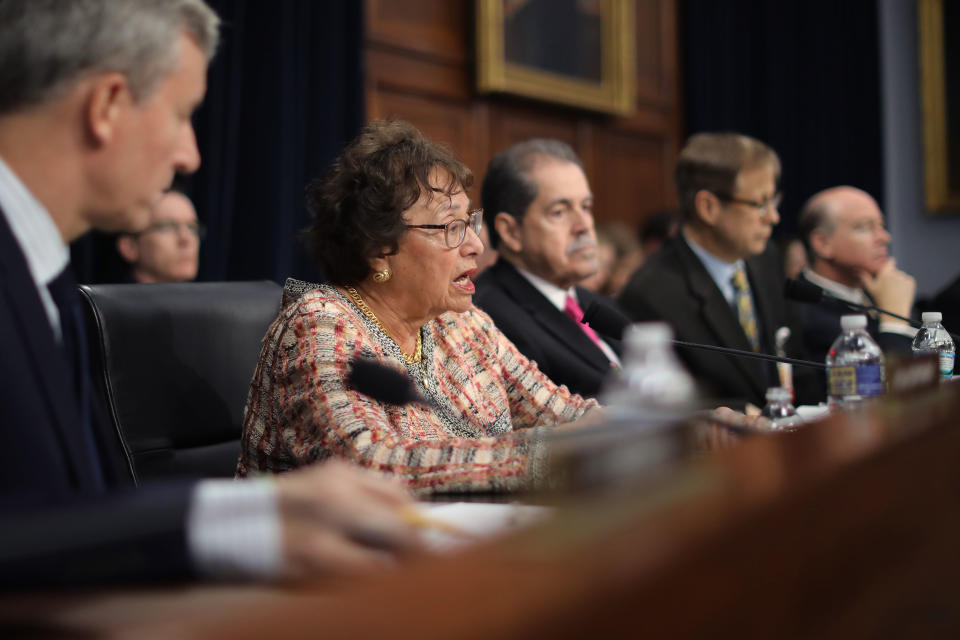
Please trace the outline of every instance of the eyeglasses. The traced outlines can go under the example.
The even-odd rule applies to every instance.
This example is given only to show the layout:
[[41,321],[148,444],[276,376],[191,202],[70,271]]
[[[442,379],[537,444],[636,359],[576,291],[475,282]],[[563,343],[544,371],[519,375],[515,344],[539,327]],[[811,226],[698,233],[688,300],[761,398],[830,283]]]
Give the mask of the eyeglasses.
[[758,214],[762,214],[771,209],[777,210],[782,201],[783,196],[782,192],[778,192],[766,201],[759,202],[721,194],[714,194],[720,199],[725,201],[739,204],[750,207],[756,210]]
[[457,219],[442,225],[435,224],[405,225],[407,229],[441,229],[445,230],[445,240],[448,247],[452,249],[460,246],[463,242],[465,238],[467,225],[479,236],[481,230],[483,225],[483,209],[476,209],[468,213],[468,220]]
[[195,236],[197,239],[202,240],[205,236],[206,231],[204,226],[198,222],[188,222],[184,223],[171,220],[156,223],[148,227],[136,235],[143,235],[149,233],[155,232],[172,235],[178,235],[181,229],[185,229],[189,233]]

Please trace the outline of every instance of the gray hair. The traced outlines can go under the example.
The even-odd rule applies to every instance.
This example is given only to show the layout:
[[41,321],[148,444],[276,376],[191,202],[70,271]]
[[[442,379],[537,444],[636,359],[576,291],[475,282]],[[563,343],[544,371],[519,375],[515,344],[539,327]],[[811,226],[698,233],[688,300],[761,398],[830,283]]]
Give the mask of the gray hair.
[[574,150],[567,143],[554,139],[535,138],[520,142],[497,154],[490,162],[481,188],[481,198],[484,209],[484,225],[489,231],[492,247],[496,248],[501,240],[494,224],[497,213],[503,212],[511,214],[518,222],[522,220],[530,204],[538,197],[538,185],[528,175],[538,163],[546,159],[555,159],[573,163],[583,169],[582,162]]
[[74,84],[85,77],[101,72],[118,72],[126,75],[134,100],[144,100],[173,69],[177,58],[176,40],[185,32],[211,60],[217,46],[220,18],[201,0],[0,0],[0,114],[11,112],[56,98],[68,92]]

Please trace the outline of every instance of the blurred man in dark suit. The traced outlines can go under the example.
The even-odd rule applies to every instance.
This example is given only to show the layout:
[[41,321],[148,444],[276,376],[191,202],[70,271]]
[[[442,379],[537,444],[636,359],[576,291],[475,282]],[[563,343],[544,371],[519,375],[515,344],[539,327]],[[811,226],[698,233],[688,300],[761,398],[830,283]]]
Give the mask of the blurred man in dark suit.
[[[669,239],[633,276],[617,300],[635,321],[663,320],[671,324],[679,340],[759,352],[773,353],[777,329],[790,324],[790,315],[783,294],[783,268],[773,246],[768,242],[774,226],[778,223],[780,160],[772,149],[756,139],[733,133],[705,133],[692,136],[680,153],[675,177],[683,224],[679,234]],[[695,377],[717,397],[737,405],[746,402],[762,407],[766,388],[779,383],[773,367],[762,361],[687,348],[677,350]],[[794,342],[788,349],[796,354],[799,348]]]
[[82,313],[70,270],[68,244],[92,228],[108,231],[144,229],[147,210],[170,184],[175,172],[195,171],[200,161],[190,117],[205,93],[207,64],[217,45],[219,19],[201,0],[3,0],[0,4],[0,232],[0,440],[0,586],[183,578],[197,575],[274,577],[304,575],[316,570],[345,571],[382,565],[385,552],[409,541],[410,533],[400,514],[409,498],[395,487],[341,465],[314,468],[273,481],[190,483],[127,488],[116,434],[111,432],[89,384]]
[[[895,261],[887,252],[891,237],[884,225],[883,215],[876,201],[864,191],[848,186],[838,186],[817,193],[808,200],[801,211],[798,223],[799,233],[807,251],[810,268],[804,270],[800,278],[821,287],[837,297],[858,304],[874,305],[909,318],[913,306],[916,284],[912,277],[896,268]],[[797,312],[803,332],[803,339],[812,357],[822,361],[834,340],[840,333],[840,317],[846,313],[855,313],[833,305],[798,305]],[[886,352],[909,353],[912,339],[916,331],[905,321],[889,316],[869,316],[868,330]]]
[[485,226],[489,228],[493,247],[499,252],[499,260],[478,279],[475,303],[492,317],[498,328],[554,381],[586,396],[596,396],[609,369],[618,365],[619,342],[603,339],[581,322],[584,310],[592,304],[609,304],[603,297],[575,285],[598,270],[597,246],[592,209],[594,199],[579,159],[570,146],[557,140],[533,139],[513,145],[490,160],[482,188]]

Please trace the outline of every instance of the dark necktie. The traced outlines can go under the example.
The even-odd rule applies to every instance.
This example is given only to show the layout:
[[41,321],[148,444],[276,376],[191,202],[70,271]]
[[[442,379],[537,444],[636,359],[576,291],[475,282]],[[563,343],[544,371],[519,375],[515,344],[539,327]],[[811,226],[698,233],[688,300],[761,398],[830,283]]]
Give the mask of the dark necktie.
[[84,466],[93,488],[101,491],[104,487],[103,471],[94,436],[87,348],[85,337],[83,312],[82,305],[69,264],[47,287],[59,310],[61,329],[61,347],[69,368],[69,378],[72,383],[74,398],[73,405],[78,413],[81,433],[75,434],[75,440],[79,445],[84,460],[77,463]]

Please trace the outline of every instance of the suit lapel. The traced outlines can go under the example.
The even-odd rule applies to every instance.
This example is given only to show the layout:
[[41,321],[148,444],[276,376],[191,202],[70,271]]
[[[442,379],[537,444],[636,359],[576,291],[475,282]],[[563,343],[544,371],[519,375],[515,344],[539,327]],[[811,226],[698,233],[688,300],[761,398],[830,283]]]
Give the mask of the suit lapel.
[[759,256],[746,259],[746,267],[756,309],[761,325],[763,348],[772,354],[774,347],[774,334],[779,327],[775,326],[777,322],[774,313],[773,305],[771,304],[772,296],[778,292],[771,291],[769,274],[765,272],[765,266]]
[[[678,255],[684,266],[683,270],[687,277],[692,294],[699,300],[701,318],[704,323],[717,338],[717,345],[748,351],[753,350],[733,310],[700,260],[681,236],[676,239],[680,248]],[[766,385],[763,370],[757,361],[743,357],[730,356],[732,360],[762,397]]]
[[[77,419],[77,410],[72,401],[75,396],[62,352],[56,342],[48,319],[19,245],[13,236],[5,217],[0,214],[0,280],[6,305],[15,321],[20,340],[30,352],[29,372],[23,372],[36,380],[49,408],[52,413],[51,422],[58,439],[69,454],[65,457],[73,476],[83,486],[91,486],[87,477],[89,465],[80,464],[83,449],[78,440],[78,431],[82,428]],[[40,425],[24,425],[24,428],[40,428]]]
[[557,308],[509,263],[502,259],[495,267],[495,273],[505,292],[516,301],[518,305],[525,309],[539,326],[552,335],[564,345],[568,346],[571,354],[602,373],[609,371],[610,363],[606,356],[592,340],[573,321]]

